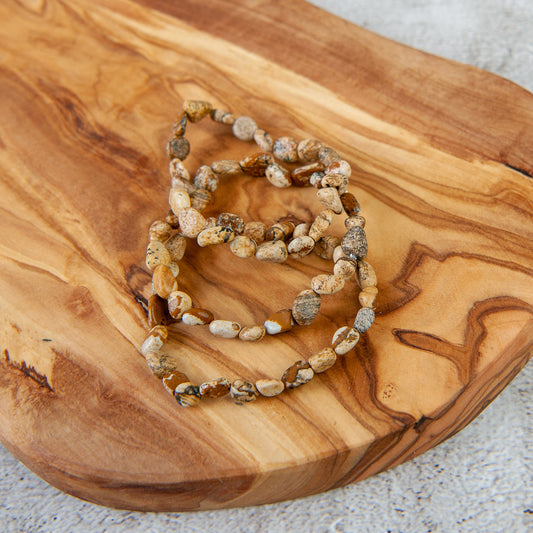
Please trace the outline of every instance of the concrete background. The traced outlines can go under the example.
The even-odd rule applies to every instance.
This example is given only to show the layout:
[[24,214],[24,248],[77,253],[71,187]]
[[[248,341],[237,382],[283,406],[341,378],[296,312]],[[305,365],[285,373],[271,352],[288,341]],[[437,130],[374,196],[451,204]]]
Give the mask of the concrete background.
[[[157,532],[162,531],[211,532],[400,532],[493,532],[520,533],[533,530],[533,401],[533,363],[530,363],[506,390],[466,429],[445,443],[408,463],[357,484],[320,495],[273,505],[213,512],[156,514],[115,511],[83,502],[61,493],[38,478],[0,446],[0,532],[119,532],[128,531]],[[382,0],[366,1],[314,0],[315,4],[385,36],[427,51],[492,71],[533,91],[533,0]]]

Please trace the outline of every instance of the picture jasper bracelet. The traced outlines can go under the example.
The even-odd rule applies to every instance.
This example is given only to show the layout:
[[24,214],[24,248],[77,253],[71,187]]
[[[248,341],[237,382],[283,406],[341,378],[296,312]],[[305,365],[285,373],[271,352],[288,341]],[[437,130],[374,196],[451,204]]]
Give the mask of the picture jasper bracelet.
[[[140,350],[152,371],[183,406],[196,405],[201,398],[214,398],[230,394],[236,403],[241,404],[256,399],[258,395],[273,396],[306,383],[317,373],[325,371],[335,363],[337,356],[345,354],[357,344],[360,334],[366,332],[374,321],[373,303],[377,295],[376,276],[370,264],[364,260],[367,250],[364,218],[359,215],[360,207],[354,196],[345,190],[351,173],[350,166],[332,149],[311,138],[299,142],[289,137],[281,137],[275,141],[250,118],[215,109],[206,101],[186,101],[167,146],[172,184],[169,195],[170,210],[166,220],[157,220],[150,226],[145,265],[152,271],[152,295],[149,300],[148,320],[151,328]],[[161,351],[168,335],[167,324],[179,320],[188,325],[207,325],[213,335],[226,338],[238,337],[245,341],[258,341],[268,334],[277,334],[290,330],[296,325],[308,325],[315,319],[320,308],[321,296],[338,292],[344,287],[346,281],[355,275],[362,290],[359,295],[360,308],[353,325],[340,328],[334,334],[331,346],[316,353],[306,361],[298,361],[286,370],[281,379],[260,379],[253,383],[240,379],[232,383],[224,377],[206,382],[198,387],[190,382],[186,375],[178,371],[174,361]],[[333,274],[316,275],[311,281],[311,289],[300,292],[296,297],[291,308],[275,312],[263,324],[243,327],[231,320],[215,320],[210,310],[193,307],[190,295],[178,289],[179,262],[184,256],[187,238],[196,240],[199,246],[228,243],[232,252],[239,257],[255,257],[261,261],[282,262],[289,257],[302,257],[314,250],[321,257],[334,260]],[[318,189],[317,195],[324,208],[310,225],[289,216],[284,217],[269,228],[261,222],[245,222],[237,215],[228,212],[207,219],[200,213],[208,204],[218,186],[219,178],[243,173],[265,178],[273,185],[280,188],[312,185]],[[240,161],[224,160],[201,166],[192,178],[183,163],[191,148],[185,136],[188,122],[197,122],[208,115],[216,122],[232,126],[235,137],[247,141],[254,140],[262,151]],[[346,213],[346,233],[342,239],[326,234],[335,214]],[[290,171],[282,163],[306,163]]]

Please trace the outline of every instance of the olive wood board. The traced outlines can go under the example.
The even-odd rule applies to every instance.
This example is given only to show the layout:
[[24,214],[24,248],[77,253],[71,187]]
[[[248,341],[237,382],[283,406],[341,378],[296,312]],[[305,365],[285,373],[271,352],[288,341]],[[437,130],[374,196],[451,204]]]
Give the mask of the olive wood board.
[[[442,442],[473,420],[528,362],[533,341],[533,95],[505,79],[396,44],[302,2],[225,0],[191,1],[69,0],[1,2],[0,103],[0,441],[20,460],[49,483],[76,497],[116,508],[183,511],[261,504],[307,495],[346,485],[406,461]],[[150,277],[144,262],[149,223],[166,215],[169,182],[165,144],[183,99],[206,99],[219,107],[250,116],[274,136],[315,137],[334,147],[354,168],[348,189],[357,196],[367,221],[369,259],[379,275],[376,322],[355,349],[303,387],[240,407],[227,398],[203,402],[196,408],[180,408],[150,372],[138,350],[148,325],[142,303],[149,294]],[[168,350],[192,380],[279,377],[289,365],[328,345],[336,328],[352,322],[358,308],[356,283],[352,280],[339,295],[325,297],[319,318],[311,325],[253,344],[211,337],[206,329],[172,325]],[[279,265],[235,258],[226,245],[203,250],[190,243],[178,279],[198,305],[244,324],[261,323],[271,312],[288,307],[315,274],[331,271],[331,264],[313,256]],[[308,221],[321,210],[312,188],[275,189],[264,180],[242,176],[222,181],[206,215],[227,211],[271,223],[289,213]],[[187,128],[192,151],[186,162],[190,170],[214,159],[243,157],[255,148],[234,138],[228,127],[205,120]],[[331,232],[342,236],[341,220]]]

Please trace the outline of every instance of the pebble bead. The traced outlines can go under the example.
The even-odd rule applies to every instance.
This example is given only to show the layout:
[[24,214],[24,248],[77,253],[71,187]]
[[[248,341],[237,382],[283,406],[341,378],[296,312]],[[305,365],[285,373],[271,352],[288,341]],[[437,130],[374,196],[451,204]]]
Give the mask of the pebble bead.
[[341,258],[335,263],[333,273],[335,275],[347,280],[354,276],[356,272],[356,267],[353,262],[347,259]]
[[196,189],[191,195],[191,206],[199,211],[203,211],[211,201],[212,195],[207,189]]
[[177,366],[176,362],[167,355],[157,352],[148,352],[145,357],[146,362],[151,371],[157,378],[161,379],[165,376],[177,370]]
[[300,142],[297,147],[297,153],[299,158],[301,162],[312,162],[317,160],[318,158],[319,151],[322,146],[321,142],[315,139],[305,139]]
[[183,235],[188,238],[196,238],[200,232],[206,228],[206,220],[202,214],[196,209],[191,207],[181,210],[178,216],[180,228]]
[[184,137],[174,137],[168,141],[167,146],[167,153],[170,159],[176,158],[181,160],[185,160],[189,154],[190,150],[190,144],[188,140]]
[[213,321],[214,317],[212,313],[209,310],[200,308],[191,308],[182,315],[181,319],[184,324],[192,326],[201,325],[206,325]]
[[309,254],[313,250],[315,245],[315,241],[311,237],[307,236],[300,236],[302,237],[297,237],[290,242],[287,248],[288,252],[294,257],[303,257]]
[[172,322],[172,318],[168,312],[167,301],[156,294],[152,294],[148,299],[148,323],[150,328],[151,328],[157,325],[164,325],[168,324]]
[[321,301],[321,296],[309,289],[301,292],[296,296],[292,306],[292,315],[296,323],[303,326],[311,324],[317,316],[320,309]]
[[266,130],[261,129],[257,129],[254,134],[253,138],[255,142],[262,151],[267,152],[272,152],[273,144],[273,140],[270,134],[265,131]]
[[310,176],[309,180],[309,184],[314,187],[318,189],[319,189],[323,187],[322,182],[326,175],[322,172],[315,172]]
[[260,152],[251,155],[239,162],[240,166],[243,172],[252,176],[257,177],[261,177],[265,176],[265,173],[268,166],[274,162],[272,155],[268,153]]
[[361,289],[377,285],[377,277],[375,272],[371,264],[363,260],[357,261],[357,277],[358,283]]
[[211,117],[213,121],[227,125],[232,125],[235,121],[235,115],[232,113],[224,110],[218,109],[213,109],[211,112]]
[[332,235],[324,235],[316,244],[314,250],[315,254],[321,258],[327,260],[332,260],[335,248],[339,245],[341,241],[340,238]]
[[328,164],[324,170],[325,174],[340,174],[345,177],[348,178],[351,176],[352,172],[350,164],[346,160],[339,159]]
[[339,155],[336,151],[331,148],[326,146],[322,146],[318,152],[318,158],[321,163],[326,167],[327,167],[332,163],[340,160],[341,159]]
[[212,193],[216,191],[217,187],[218,187],[219,179],[211,168],[212,167],[205,165],[201,165],[198,169],[195,174],[194,181],[194,187],[197,189],[205,189]]
[[290,177],[290,172],[278,164],[276,163],[271,163],[266,167],[265,175],[267,179],[270,183],[276,187],[281,188],[286,188],[292,186],[292,181]]
[[244,230],[245,224],[243,219],[239,216],[235,214],[231,213],[221,213],[217,219],[216,225],[221,226],[228,227],[232,229],[236,234],[241,234]]
[[217,174],[231,176],[239,174],[242,172],[239,162],[234,160],[225,159],[216,161],[211,164],[211,169]]
[[256,252],[255,256],[258,260],[266,262],[279,263],[284,262],[287,258],[288,253],[286,245],[284,241],[276,240],[278,241],[272,241],[266,242],[258,246]]
[[217,218],[213,217],[207,217],[206,220],[206,228],[203,229],[205,229],[213,227],[218,225],[217,222]]
[[339,276],[328,274],[321,274],[312,278],[311,282],[311,286],[312,290],[318,294],[323,295],[329,295],[338,292],[344,288],[345,282],[343,278]]
[[333,254],[333,258],[332,258],[335,263],[342,258],[345,259],[344,252],[343,253],[342,248],[339,244],[335,249]]
[[238,379],[233,382],[230,389],[230,393],[232,398],[236,404],[241,405],[248,402],[256,400],[258,393],[255,385],[242,379]]
[[182,291],[173,291],[168,298],[168,311],[171,317],[175,319],[181,319],[185,312],[192,308],[192,300],[190,296],[186,293]]
[[267,228],[265,224],[261,222],[257,221],[246,223],[244,228],[243,235],[247,236],[253,240],[254,240],[257,245],[261,244],[265,239],[265,235]]
[[183,105],[183,109],[187,115],[188,119],[193,123],[195,123],[199,121],[211,113],[212,109],[212,106],[210,102],[199,100],[186,100]]
[[240,331],[241,327],[238,323],[226,320],[212,320],[209,325],[209,331],[215,336],[223,338],[233,338],[237,337]]
[[178,116],[173,126],[173,135],[177,137],[185,135],[186,131],[187,123],[187,115],[184,111],[178,115]]
[[360,305],[363,307],[373,308],[375,300],[378,294],[378,289],[374,286],[369,286],[364,289],[360,292],[358,297]]
[[333,210],[329,209],[325,209],[318,214],[311,226],[309,232],[309,236],[316,242],[323,236],[331,224],[334,218],[335,214]]
[[284,136],[279,138],[274,141],[273,148],[273,153],[276,159],[289,163],[293,163],[298,161],[298,150],[297,152],[298,145],[297,141],[291,137]]
[[165,244],[165,245],[170,254],[172,260],[178,262],[183,258],[185,251],[187,242],[184,236],[179,234],[174,234]]
[[348,327],[340,327],[335,333],[332,340],[332,347],[337,355],[343,355],[349,352],[356,345],[359,340],[359,333],[356,329]]
[[179,229],[179,220],[177,216],[173,213],[171,209],[170,208],[166,217],[165,216],[165,221],[174,229]]
[[365,231],[362,227],[354,226],[347,231],[342,240],[341,244],[343,252],[349,259],[358,260],[362,259],[366,256],[368,249]]
[[337,214],[342,213],[343,207],[337,189],[330,187],[325,187],[327,188],[322,188],[317,191],[317,196],[319,200],[325,208],[330,209]]
[[255,382],[255,386],[257,390],[262,396],[269,397],[273,397],[280,394],[285,389],[285,385],[282,380],[270,379],[260,379]]
[[251,141],[253,138],[255,132],[258,128],[256,122],[251,118],[247,116],[238,116],[232,126],[232,130],[235,137],[243,141]]
[[295,323],[292,316],[291,309],[284,309],[274,313],[268,317],[264,324],[265,330],[269,335],[273,335],[281,333],[288,331],[294,327]]
[[185,181],[190,181],[190,173],[185,167],[180,159],[175,158],[170,160],[169,165],[169,171],[171,178],[177,178],[181,179]]
[[285,385],[287,389],[293,389],[298,387],[310,381],[313,377],[314,373],[308,362],[303,361],[298,361],[286,370],[281,379]]
[[266,332],[265,327],[261,325],[256,325],[250,326],[243,327],[239,333],[239,338],[243,341],[256,341],[260,340],[265,336]]
[[174,396],[180,406],[187,407],[191,407],[197,405],[201,399],[199,391],[197,386],[190,382],[185,382],[179,384],[174,391]]
[[178,188],[171,188],[169,194],[169,204],[174,214],[179,215],[180,210],[191,206],[191,199],[189,194],[186,189]]
[[298,167],[292,170],[291,175],[292,180],[294,185],[303,187],[307,185],[310,181],[310,177],[315,173],[323,169],[323,165],[319,162],[314,162],[304,166]]
[[179,265],[176,261],[172,260],[171,260],[168,265],[172,272],[172,275],[176,278],[178,277],[179,271]]
[[152,286],[153,292],[166,300],[172,292],[178,290],[178,284],[171,269],[166,265],[160,264],[155,267],[152,278]]
[[168,265],[171,259],[171,255],[165,246],[161,241],[155,240],[151,240],[147,247],[146,254],[146,265],[148,269],[153,270],[157,265],[161,264]]
[[147,354],[151,352],[155,352],[159,351],[162,347],[165,339],[160,335],[156,333],[152,332],[153,329],[159,327],[165,327],[163,326],[155,326],[147,335],[144,340],[141,346],[141,354],[146,357]]
[[295,226],[293,233],[293,237],[296,238],[303,236],[307,236],[310,228],[310,225],[307,223],[300,223]]
[[373,323],[375,318],[375,314],[372,308],[366,307],[362,307],[358,312],[355,319],[353,327],[360,333],[365,333],[370,328]]
[[230,393],[231,382],[225,378],[220,378],[202,383],[199,388],[199,392],[202,398],[219,398],[225,396]]
[[170,236],[172,232],[172,228],[168,222],[161,220],[156,220],[150,225],[149,232],[149,237],[151,241],[156,240],[162,242],[167,240]]
[[238,257],[243,258],[247,258],[252,257],[255,255],[257,247],[255,241],[249,237],[242,235],[238,235],[230,244],[230,249],[232,253]]
[[355,215],[346,218],[344,223],[346,228],[346,229],[350,229],[353,227],[360,227],[364,228],[366,223],[366,219],[363,217],[359,215]]
[[277,225],[273,225],[266,231],[265,236],[265,241],[285,240],[286,235],[282,228]]
[[183,373],[178,371],[174,371],[162,377],[162,382],[165,388],[169,393],[173,394],[175,389],[179,384],[189,382],[189,378]]
[[233,240],[235,236],[235,234],[231,228],[222,226],[213,226],[215,227],[208,228],[200,232],[197,237],[197,242],[200,247],[204,247],[210,245],[220,244],[229,242]]
[[176,177],[172,177],[171,180],[171,188],[179,189],[183,189],[186,190],[189,195],[190,195],[196,191],[195,187],[193,183],[181,178]]
[[346,192],[340,196],[341,203],[345,212],[348,217],[354,216],[359,214],[361,208],[359,203],[355,197],[352,193]]
[[320,373],[325,371],[332,367],[335,363],[337,358],[335,351],[331,348],[327,347],[314,354],[308,359],[308,363],[315,373]]

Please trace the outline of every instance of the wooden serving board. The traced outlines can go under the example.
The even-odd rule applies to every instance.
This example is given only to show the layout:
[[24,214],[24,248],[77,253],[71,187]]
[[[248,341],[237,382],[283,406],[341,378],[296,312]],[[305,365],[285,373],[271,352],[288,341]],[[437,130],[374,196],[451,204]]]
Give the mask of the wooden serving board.
[[[193,1],[74,0],[69,2],[8,0],[1,3],[0,138],[0,440],[16,457],[54,486],[86,500],[115,507],[144,510],[192,510],[267,503],[323,491],[359,480],[412,458],[459,431],[479,414],[527,363],[533,342],[533,95],[504,79],[392,43],[302,2],[225,0]],[[169,181],[164,145],[182,100],[200,98],[252,117],[275,136],[316,137],[336,148],[354,167],[350,188],[360,201],[368,221],[369,259],[380,275],[376,324],[354,351],[303,388],[242,407],[226,400],[208,401],[193,409],[181,408],[151,375],[137,350],[145,334],[146,318],[140,302],[147,295],[149,276],[143,263],[149,224],[166,213]],[[274,310],[286,308],[314,275],[331,267],[315,257],[274,266],[233,257],[227,247],[205,250],[190,246],[180,274],[180,285],[193,294],[196,303],[242,323],[257,323]],[[288,365],[329,343],[335,328],[351,322],[357,309],[354,283],[338,297],[326,299],[320,318],[311,326],[254,345],[212,338],[205,330],[173,325],[169,349],[192,379],[279,376]],[[232,210],[247,218],[273,222],[288,212],[307,219],[319,209],[312,189],[275,190],[263,180],[241,177],[221,185],[209,213]],[[222,126],[206,121],[188,128],[192,149],[189,165],[252,152]]]

